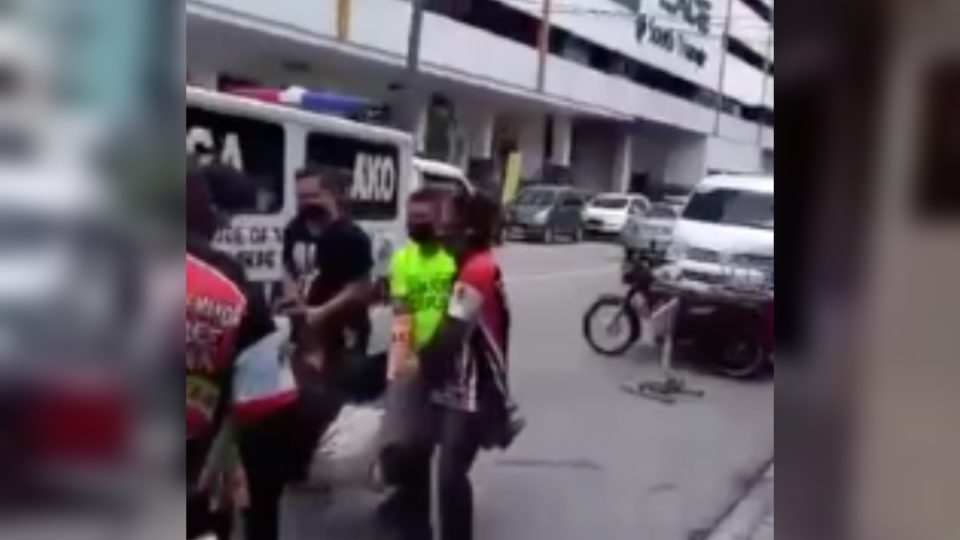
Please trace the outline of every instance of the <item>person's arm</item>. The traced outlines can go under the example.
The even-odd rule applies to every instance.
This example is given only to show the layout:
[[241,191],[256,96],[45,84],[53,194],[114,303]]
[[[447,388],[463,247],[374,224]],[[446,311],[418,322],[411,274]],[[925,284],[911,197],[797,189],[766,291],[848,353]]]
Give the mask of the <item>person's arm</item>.
[[402,248],[394,253],[390,261],[388,277],[389,279],[389,292],[392,306],[395,314],[412,313],[408,302],[409,286],[405,264],[406,250]]
[[340,262],[343,266],[343,271],[351,279],[342,289],[329,300],[320,306],[311,306],[306,308],[306,322],[311,326],[316,327],[321,326],[328,320],[339,316],[349,309],[364,306],[369,302],[373,289],[371,274],[373,269],[372,247],[368,236],[359,229],[355,229],[349,236],[345,236],[340,249]]
[[299,218],[295,217],[289,223],[284,230],[282,246],[282,255],[281,259],[284,272],[282,278],[282,290],[281,303],[287,303],[303,299],[301,298],[302,293],[299,281],[300,277],[296,263],[294,259],[294,250],[299,232]]
[[345,311],[355,307],[365,305],[372,294],[372,282],[369,272],[346,285],[343,289],[327,302],[320,306],[306,307],[306,323],[312,327],[321,326],[328,320],[341,314]]
[[449,300],[447,313],[434,337],[419,352],[421,365],[429,371],[440,369],[460,352],[474,327],[479,320],[485,296],[494,279],[494,269],[482,264],[472,264],[468,262],[463,268],[454,286]]

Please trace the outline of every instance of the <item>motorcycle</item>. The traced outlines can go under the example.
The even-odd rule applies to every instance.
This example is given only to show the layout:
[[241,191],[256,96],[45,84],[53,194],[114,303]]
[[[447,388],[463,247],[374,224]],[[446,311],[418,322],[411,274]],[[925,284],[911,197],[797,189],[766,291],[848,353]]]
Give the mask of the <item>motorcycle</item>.
[[733,293],[718,289],[710,294],[692,294],[662,278],[647,264],[639,260],[624,274],[629,287],[625,295],[603,294],[587,310],[583,319],[583,334],[590,347],[603,356],[620,356],[632,348],[642,335],[643,319],[658,306],[674,297],[681,298],[680,308],[674,331],[676,343],[693,343],[702,357],[710,359],[713,367],[723,375],[738,378],[747,378],[756,376],[768,369],[773,359],[773,295]]

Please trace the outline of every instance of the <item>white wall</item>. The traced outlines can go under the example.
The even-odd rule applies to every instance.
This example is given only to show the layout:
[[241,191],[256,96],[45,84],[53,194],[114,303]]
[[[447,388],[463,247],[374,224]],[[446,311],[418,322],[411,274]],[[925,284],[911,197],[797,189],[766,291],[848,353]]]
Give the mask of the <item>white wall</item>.
[[624,78],[606,75],[572,61],[551,56],[548,60],[545,87],[547,93],[588,107],[601,107],[604,112],[623,121],[631,121],[637,117],[680,127],[695,132],[706,133],[712,131],[715,114],[712,110],[687,100],[675,97],[668,94],[638,85]]
[[[223,10],[229,13],[251,16],[266,22],[278,23],[313,34],[331,37],[336,37],[336,2],[332,0],[315,1],[307,2],[300,0],[274,0],[267,2],[260,0],[187,0],[188,8],[211,8]],[[390,0],[363,0],[359,3],[374,3]]]
[[728,53],[725,67],[723,91],[725,95],[735,98],[748,105],[757,105],[761,103],[763,91],[763,72],[733,55]]
[[774,96],[775,92],[774,87],[774,78],[768,75],[765,80],[766,91],[764,97],[763,104],[767,106],[772,110],[774,109]]
[[706,144],[706,169],[711,170],[718,170],[736,172],[758,172],[762,171],[761,151],[755,144],[741,143],[717,137],[710,137]]
[[768,149],[774,149],[774,129],[764,126],[762,129],[761,144],[763,148]]
[[[350,31],[348,39],[352,43],[405,57],[411,17],[411,6],[409,2],[402,2],[395,0],[353,0],[351,4]],[[337,1],[333,0],[305,1],[300,0],[291,0],[306,4],[322,4],[331,5],[335,14]],[[262,2],[268,7],[274,2]]]
[[665,179],[667,184],[676,186],[693,187],[705,176],[707,168],[707,157],[706,153],[707,139],[701,136],[681,136],[676,141],[667,156],[665,170]]
[[[437,15],[426,13],[424,19],[421,52],[421,63],[442,68],[449,72],[533,91],[536,85],[538,57],[535,49]],[[372,0],[354,0],[355,3],[363,4]],[[396,0],[376,0],[384,2],[396,2]],[[402,37],[406,41],[406,32]]]
[[726,114],[721,114],[719,124],[719,136],[728,139],[742,143],[749,143],[757,145],[759,124],[748,122],[739,117]]

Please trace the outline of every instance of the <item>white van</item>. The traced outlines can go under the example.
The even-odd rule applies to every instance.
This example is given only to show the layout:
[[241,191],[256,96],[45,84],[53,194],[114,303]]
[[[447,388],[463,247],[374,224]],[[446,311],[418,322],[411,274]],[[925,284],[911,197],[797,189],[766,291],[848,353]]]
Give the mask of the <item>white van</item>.
[[467,177],[463,170],[453,165],[444,162],[415,157],[413,161],[414,177],[413,184],[418,187],[428,185],[449,188],[453,190],[469,193],[474,193],[474,187]]
[[[268,296],[283,277],[282,249],[283,231],[296,212],[295,172],[309,162],[352,170],[354,181],[351,194],[351,213],[359,225],[370,235],[375,263],[374,276],[385,279],[393,251],[406,240],[405,213],[407,195],[416,188],[417,178],[413,170],[414,144],[410,135],[400,131],[218,92],[187,87],[186,152],[198,156],[202,162],[220,162],[234,166],[255,179],[259,190],[254,207],[229,209],[234,217],[228,226],[217,234],[214,245],[241,261],[253,281],[264,283]],[[374,333],[371,337],[371,348],[385,347],[390,312],[379,306],[373,315]]]
[[709,176],[696,186],[674,227],[673,238],[668,258],[675,265],[680,281],[692,287],[701,286],[730,285],[731,279],[739,279],[773,289],[774,245],[774,181],[772,176],[738,175]]

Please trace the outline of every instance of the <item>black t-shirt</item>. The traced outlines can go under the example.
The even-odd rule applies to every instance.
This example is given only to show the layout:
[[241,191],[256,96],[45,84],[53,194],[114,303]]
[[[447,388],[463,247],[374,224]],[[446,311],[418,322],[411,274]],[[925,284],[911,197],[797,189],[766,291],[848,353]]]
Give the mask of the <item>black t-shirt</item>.
[[373,263],[371,242],[367,234],[351,221],[339,220],[329,225],[316,241],[315,262],[315,270],[317,274],[310,286],[307,303],[313,305],[323,304],[335,296],[348,284],[359,279],[368,277],[373,267]]
[[[374,265],[370,238],[362,229],[350,220],[342,219],[329,224],[319,236],[313,236],[298,217],[293,219],[286,229],[284,239],[284,264],[290,274],[296,276],[312,273],[316,274],[309,286],[306,303],[312,306],[322,305],[334,297],[349,283],[368,277]],[[369,332],[370,323],[366,307],[358,306],[346,314],[344,319],[336,323],[343,328],[348,328],[360,334],[359,338],[363,341]],[[339,341],[342,337],[341,333],[335,339]]]

